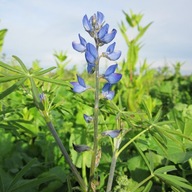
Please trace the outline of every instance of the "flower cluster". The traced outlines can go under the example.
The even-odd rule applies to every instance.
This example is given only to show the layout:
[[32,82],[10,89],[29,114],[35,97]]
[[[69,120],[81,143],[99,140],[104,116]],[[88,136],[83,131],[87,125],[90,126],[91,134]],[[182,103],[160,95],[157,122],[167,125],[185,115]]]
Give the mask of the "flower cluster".
[[[121,54],[121,51],[119,51],[115,50],[115,46],[116,44],[115,42],[109,45],[106,50],[107,51],[103,52],[99,55],[99,47],[109,43],[114,39],[117,32],[116,29],[112,29],[112,31],[109,31],[109,24],[105,24],[104,17],[103,13],[99,12],[96,13],[98,14],[95,14],[88,19],[87,15],[84,16],[82,21],[85,31],[87,31],[90,36],[94,39],[95,45],[86,41],[79,33],[79,42],[72,42],[72,47],[77,51],[83,53],[85,53],[85,58],[87,62],[87,72],[92,75],[95,71],[95,65],[99,65],[99,61],[101,57],[104,57],[112,61],[115,61],[120,58]],[[122,75],[118,73],[115,73],[115,71],[118,66],[119,65],[116,64],[109,66],[105,73],[100,77],[102,77],[107,80],[107,83],[103,86],[102,90],[102,94],[105,98],[110,100],[113,99],[115,93],[111,89],[112,85],[115,84],[121,79]],[[84,81],[81,77],[77,75],[77,78],[78,82],[71,82],[73,89],[74,92],[79,93],[86,91],[90,87],[86,85]]]
[[[79,39],[78,43],[77,41],[72,42],[72,46],[77,52],[84,53],[87,64],[87,72],[90,74],[95,74],[96,77],[105,79],[106,81],[101,91],[101,96],[103,96],[98,98],[104,98],[108,100],[112,100],[114,98],[115,92],[111,89],[113,85],[120,81],[122,74],[115,72],[119,64],[114,63],[107,68],[104,74],[99,74],[99,62],[102,57],[107,59],[111,61],[115,61],[119,59],[121,55],[121,51],[115,49],[116,43],[112,42],[116,35],[117,31],[116,29],[109,30],[109,24],[105,23],[103,13],[98,12],[89,18],[85,15],[82,20],[83,26],[85,30],[94,40],[94,44],[87,42],[85,38],[78,34]],[[72,90],[76,93],[81,93],[87,90],[91,87],[86,84],[83,78],[77,75],[77,82],[70,82],[73,87]],[[117,137],[121,131],[119,130],[110,130],[102,133],[103,136],[109,136],[113,138]],[[73,145],[74,150],[80,152],[85,151],[91,149],[83,145]],[[94,118],[85,114],[84,113],[84,118],[87,123],[92,122]],[[107,44],[109,44],[105,50],[101,54],[99,48]],[[100,91],[100,87],[95,87],[96,91]]]

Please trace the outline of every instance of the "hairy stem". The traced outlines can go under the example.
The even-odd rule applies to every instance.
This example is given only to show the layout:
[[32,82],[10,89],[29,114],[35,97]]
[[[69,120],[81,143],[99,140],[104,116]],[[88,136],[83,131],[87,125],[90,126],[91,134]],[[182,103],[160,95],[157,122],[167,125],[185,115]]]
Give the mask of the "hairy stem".
[[78,171],[72,162],[72,161],[69,155],[66,150],[66,149],[62,143],[62,142],[57,133],[51,121],[47,122],[47,124],[48,128],[49,126],[50,131],[52,134],[54,138],[62,153],[70,167],[76,179],[81,187],[81,189],[85,192],[86,190],[86,186],[83,180]]
[[121,138],[118,138],[114,140],[114,145],[115,143],[113,154],[112,160],[110,168],[109,178],[108,179],[107,188],[106,192],[110,192],[112,188],[112,186],[114,175],[116,164],[118,156],[118,151],[121,140]]
[[93,179],[95,170],[95,163],[97,151],[98,145],[98,124],[99,108],[99,66],[98,61],[95,68],[95,96],[94,113],[94,142],[92,158],[91,164],[90,175],[90,182]]

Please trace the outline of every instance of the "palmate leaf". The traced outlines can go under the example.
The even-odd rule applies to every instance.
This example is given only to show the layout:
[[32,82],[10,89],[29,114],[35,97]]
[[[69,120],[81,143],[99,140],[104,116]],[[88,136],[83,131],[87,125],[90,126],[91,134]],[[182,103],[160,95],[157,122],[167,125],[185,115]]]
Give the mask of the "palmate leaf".
[[19,81],[14,84],[10,87],[1,93],[0,94],[0,99],[2,99],[13,92],[17,89],[18,89],[18,87],[24,83],[26,81],[27,77],[23,78]]
[[188,183],[188,182],[185,178],[173,175],[168,174],[158,173],[155,171],[154,173],[157,177],[170,185],[175,187],[178,188],[183,188],[187,189],[192,190],[192,185]]
[[5,34],[6,36],[7,29],[4,29],[0,30],[0,53],[2,50],[3,45]]

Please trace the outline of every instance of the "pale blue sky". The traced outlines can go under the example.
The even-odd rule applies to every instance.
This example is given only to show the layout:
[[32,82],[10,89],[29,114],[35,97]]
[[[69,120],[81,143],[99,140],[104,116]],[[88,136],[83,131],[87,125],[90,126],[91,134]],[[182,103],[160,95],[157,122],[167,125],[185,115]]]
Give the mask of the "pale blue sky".
[[40,60],[41,66],[46,67],[55,65],[54,59],[53,55],[54,51],[67,51],[71,64],[83,65],[84,62],[84,55],[73,50],[71,46],[71,42],[78,39],[78,32],[85,38],[89,38],[88,34],[83,30],[82,21],[82,17],[86,14],[90,16],[98,11],[104,12],[106,22],[109,23],[111,29],[115,27],[118,31],[115,41],[117,42],[116,49],[122,50],[123,55],[120,61],[126,53],[127,49],[120,32],[118,28],[118,24],[126,19],[121,11],[129,12],[131,10],[135,13],[141,13],[145,15],[142,21],[144,25],[152,21],[153,23],[145,35],[142,39],[143,46],[140,53],[140,64],[146,58],[150,64],[154,67],[162,66],[166,63],[171,66],[175,61],[186,62],[182,68],[183,73],[192,74],[192,0],[105,0],[97,0],[93,1],[89,0],[52,0],[0,0],[0,29],[7,28],[8,32],[5,39],[3,51],[7,56],[7,58],[11,58],[11,55],[16,55],[22,59],[29,67],[35,59]]

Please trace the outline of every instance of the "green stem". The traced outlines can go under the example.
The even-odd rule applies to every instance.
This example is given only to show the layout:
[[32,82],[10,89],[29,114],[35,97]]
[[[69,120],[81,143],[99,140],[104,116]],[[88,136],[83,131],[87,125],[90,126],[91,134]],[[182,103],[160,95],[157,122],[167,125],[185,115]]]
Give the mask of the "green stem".
[[149,180],[153,178],[155,176],[152,174],[146,178],[141,182],[133,189],[130,191],[133,192],[137,190],[137,189]]
[[95,96],[94,113],[94,142],[92,158],[91,162],[90,175],[90,180],[89,184],[90,186],[93,179],[94,179],[95,167],[96,156],[98,147],[98,124],[99,108],[99,87],[100,89],[99,84],[99,59],[98,59],[95,66]]
[[133,142],[143,134],[152,128],[154,126],[149,126],[148,128],[142,131],[130,140],[128,140],[130,141],[126,143],[118,152],[118,156],[119,156],[121,152]]
[[72,161],[65,148],[62,143],[62,142],[57,133],[51,121],[47,122],[47,124],[48,128],[49,126],[50,131],[52,134],[54,138],[62,153],[65,158],[71,169],[71,170],[76,178],[76,179],[81,187],[82,191],[86,192],[87,191],[86,189],[86,185],[83,180],[78,171],[72,162]]
[[115,144],[113,154],[112,160],[110,168],[109,178],[108,179],[107,188],[106,192],[110,192],[111,191],[114,175],[115,169],[118,156],[118,150],[120,145],[121,139],[122,138],[116,138],[118,139],[114,140]]

